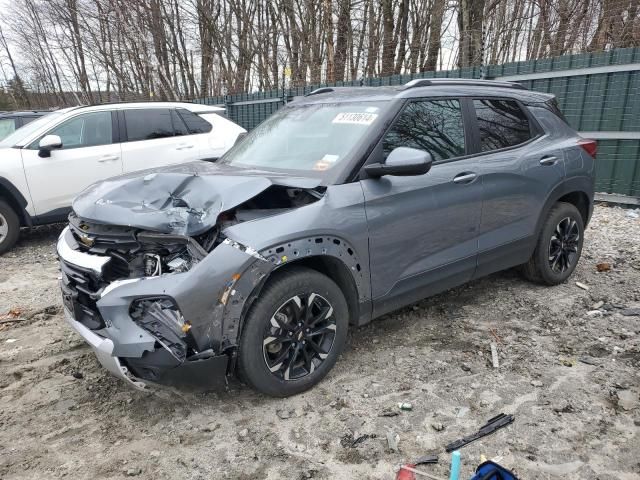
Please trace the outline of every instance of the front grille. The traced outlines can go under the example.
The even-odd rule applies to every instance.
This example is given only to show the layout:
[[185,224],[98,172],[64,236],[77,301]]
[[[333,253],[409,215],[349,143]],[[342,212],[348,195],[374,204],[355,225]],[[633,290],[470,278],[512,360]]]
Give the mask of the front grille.
[[116,280],[129,278],[130,274],[130,270],[129,263],[126,258],[115,252],[106,252],[111,257],[111,261],[103,268],[103,279],[109,283]]

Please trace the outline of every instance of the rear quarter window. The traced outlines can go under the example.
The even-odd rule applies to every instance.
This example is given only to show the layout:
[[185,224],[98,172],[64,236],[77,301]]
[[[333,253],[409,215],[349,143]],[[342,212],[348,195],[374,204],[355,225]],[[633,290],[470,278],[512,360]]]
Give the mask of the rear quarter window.
[[531,127],[528,117],[516,101],[500,99],[477,99],[473,101],[476,113],[480,137],[481,152],[485,152],[512,147],[525,143],[532,138]]
[[208,122],[199,116],[185,109],[179,109],[178,111],[180,115],[185,123],[188,129],[190,134],[201,134],[210,132],[212,129],[212,125]]

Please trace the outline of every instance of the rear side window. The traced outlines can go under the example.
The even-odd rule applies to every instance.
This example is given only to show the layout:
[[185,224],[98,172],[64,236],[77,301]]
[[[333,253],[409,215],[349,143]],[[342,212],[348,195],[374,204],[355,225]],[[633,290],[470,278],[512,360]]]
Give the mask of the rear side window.
[[406,106],[394,124],[383,139],[383,154],[385,159],[396,147],[408,147],[422,150],[430,153],[434,161],[444,160],[465,155],[465,138],[461,108],[459,100],[453,99],[444,100],[413,101]]
[[212,130],[212,125],[208,122],[199,116],[185,109],[178,109],[180,115],[186,124],[190,134],[198,134],[207,133]]
[[174,136],[174,130],[172,122],[170,109],[133,109],[131,110],[124,110],[124,114],[128,141],[150,140]]
[[511,100],[491,99],[473,100],[477,117],[480,136],[481,151],[486,152],[516,146],[525,142],[531,138],[531,130],[528,118],[517,102]]

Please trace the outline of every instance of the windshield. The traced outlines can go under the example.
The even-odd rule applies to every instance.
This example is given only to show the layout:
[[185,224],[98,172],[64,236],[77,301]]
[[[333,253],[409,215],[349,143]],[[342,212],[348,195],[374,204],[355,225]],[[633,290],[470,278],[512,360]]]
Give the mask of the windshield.
[[28,138],[36,131],[59,118],[64,113],[60,111],[49,113],[35,120],[16,130],[0,142],[0,147],[12,147],[16,145],[20,146],[24,145],[23,140]]
[[363,137],[381,117],[381,111],[386,102],[360,102],[325,104],[310,104],[283,108],[257,127],[241,142],[221,159],[221,163],[237,166],[246,166],[266,169],[303,171],[304,172],[323,172],[334,168],[345,160]]
[[0,119],[0,140],[5,138],[16,130],[16,123],[15,119],[11,118]]

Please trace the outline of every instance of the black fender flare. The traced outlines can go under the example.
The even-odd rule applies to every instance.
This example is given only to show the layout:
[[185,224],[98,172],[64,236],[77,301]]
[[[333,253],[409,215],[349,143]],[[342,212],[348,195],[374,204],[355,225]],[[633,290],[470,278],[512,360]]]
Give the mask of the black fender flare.
[[592,177],[582,176],[578,176],[566,179],[552,190],[548,195],[546,199],[537,222],[535,232],[536,239],[543,223],[552,207],[561,198],[568,194],[576,192],[584,194],[588,197],[589,207],[588,217],[584,227],[586,227],[593,208],[594,196],[594,182]]
[[352,246],[346,240],[330,235],[315,235],[281,243],[252,254],[256,258],[241,274],[238,280],[229,284],[220,296],[225,299],[224,318],[222,336],[222,349],[237,346],[245,316],[251,306],[272,274],[285,266],[295,264],[309,258],[328,256],[340,261],[351,274],[357,293],[359,305],[367,304],[370,300],[370,291],[368,265],[357,254]]

